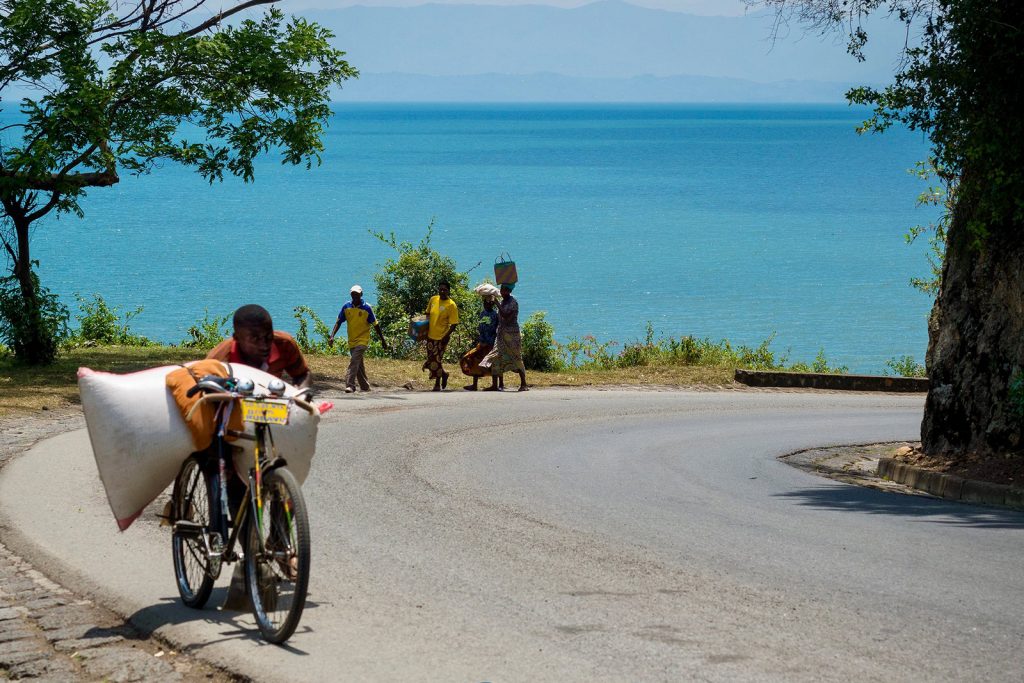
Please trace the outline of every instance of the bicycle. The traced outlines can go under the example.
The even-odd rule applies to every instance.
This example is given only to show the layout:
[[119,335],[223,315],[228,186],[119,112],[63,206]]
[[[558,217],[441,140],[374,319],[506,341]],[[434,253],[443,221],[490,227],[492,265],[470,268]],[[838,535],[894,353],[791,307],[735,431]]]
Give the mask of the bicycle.
[[[280,645],[296,630],[305,605],[310,569],[310,534],[307,510],[299,484],[275,448],[270,425],[286,425],[291,405],[312,412],[317,409],[299,395],[309,398],[308,390],[285,398],[283,381],[269,382],[265,393],[259,393],[252,381],[206,376],[188,394],[204,393],[191,410],[195,411],[205,402],[217,402],[214,444],[205,452],[192,454],[183,464],[174,483],[171,509],[173,562],[179,593],[185,605],[199,610],[205,606],[224,564],[245,558],[245,587],[260,632],[265,640]],[[255,441],[252,463],[247,472],[245,491],[233,520],[230,515],[228,475],[228,459],[236,448],[226,441],[227,437]],[[242,411],[243,422],[254,425],[254,434],[227,429],[230,415],[236,407]],[[216,461],[211,463],[210,450],[216,451]]]

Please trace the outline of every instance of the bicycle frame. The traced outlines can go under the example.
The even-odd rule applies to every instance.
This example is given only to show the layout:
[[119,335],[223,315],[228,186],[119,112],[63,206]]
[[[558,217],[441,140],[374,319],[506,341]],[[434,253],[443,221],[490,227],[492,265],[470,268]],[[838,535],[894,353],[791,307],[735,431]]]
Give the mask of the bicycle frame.
[[[205,529],[177,526],[177,533],[184,535],[194,534],[200,536],[208,553],[219,556],[222,561],[231,563],[241,559],[234,546],[239,542],[239,535],[244,528],[249,515],[262,525],[262,481],[264,473],[274,468],[286,464],[284,460],[276,455],[271,428],[265,424],[255,424],[255,435],[226,429],[233,402],[224,402],[219,406],[216,414],[217,428],[215,435],[219,471],[217,496],[219,503],[219,514],[216,521],[211,524],[223,540],[219,552],[215,552]],[[227,449],[230,445],[225,436],[254,441],[256,444],[252,466],[247,473],[247,481],[242,504],[238,507],[232,525],[229,521],[229,511],[227,488]],[[257,552],[266,553],[262,537],[258,536],[260,547]],[[269,444],[269,456],[266,448]]]

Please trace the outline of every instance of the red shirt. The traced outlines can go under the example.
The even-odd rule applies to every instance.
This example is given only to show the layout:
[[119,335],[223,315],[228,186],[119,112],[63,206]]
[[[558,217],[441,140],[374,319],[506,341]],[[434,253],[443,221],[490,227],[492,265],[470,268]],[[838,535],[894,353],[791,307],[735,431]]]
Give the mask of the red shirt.
[[[269,358],[261,369],[280,378],[286,372],[293,380],[307,374],[309,370],[302,353],[292,336],[285,332],[275,330]],[[238,351],[236,342],[233,338],[224,340],[208,353],[206,358],[219,360],[224,362],[244,364]]]

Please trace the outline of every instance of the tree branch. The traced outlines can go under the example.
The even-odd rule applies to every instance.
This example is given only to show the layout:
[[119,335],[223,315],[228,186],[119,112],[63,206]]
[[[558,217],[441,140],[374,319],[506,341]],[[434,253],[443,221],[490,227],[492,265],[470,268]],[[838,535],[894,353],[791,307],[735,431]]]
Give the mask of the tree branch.
[[69,186],[74,188],[89,187],[109,187],[119,182],[119,177],[115,169],[110,169],[98,172],[87,172],[63,175],[55,173],[43,178],[32,178],[24,174],[11,171],[4,169],[0,169],[0,178],[12,179],[20,182],[24,189],[35,191],[57,192],[59,187],[65,189]]
[[16,254],[6,237],[0,234],[0,242],[2,242],[5,249],[9,254],[12,260],[12,262],[17,263],[18,259]]
[[220,23],[225,19],[237,13],[249,8],[266,4],[271,4],[278,0],[249,0],[228,10],[224,10],[212,17],[208,20],[191,29],[175,35],[174,37],[190,37],[199,34]]
[[30,222],[34,222],[48,213],[55,207],[60,197],[60,193],[56,191],[53,191],[49,200],[44,206],[32,213],[26,216],[26,221]]

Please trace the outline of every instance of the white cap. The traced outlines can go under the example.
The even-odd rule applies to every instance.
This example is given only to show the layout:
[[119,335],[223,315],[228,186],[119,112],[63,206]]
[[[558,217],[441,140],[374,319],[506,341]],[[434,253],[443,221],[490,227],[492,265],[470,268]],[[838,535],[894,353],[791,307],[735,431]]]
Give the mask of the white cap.
[[357,293],[361,295],[363,293],[363,289],[360,285],[356,284],[351,287],[350,292],[351,293]]

